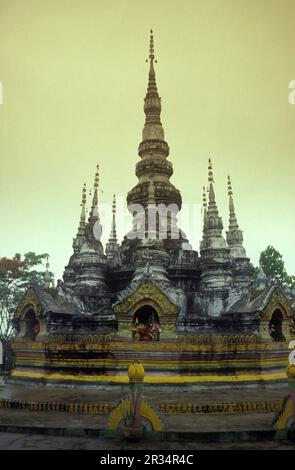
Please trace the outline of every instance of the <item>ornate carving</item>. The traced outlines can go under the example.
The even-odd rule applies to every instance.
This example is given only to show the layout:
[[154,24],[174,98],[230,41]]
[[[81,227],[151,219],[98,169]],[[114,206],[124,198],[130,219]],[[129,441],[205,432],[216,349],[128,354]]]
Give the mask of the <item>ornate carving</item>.
[[33,308],[34,311],[37,318],[41,318],[43,317],[44,309],[35,291],[32,287],[30,287],[19,304],[15,314],[15,319],[18,319],[23,320],[25,315],[27,312],[29,308]]
[[120,314],[133,314],[140,306],[145,305],[150,305],[154,307],[159,315],[176,315],[177,311],[177,306],[171,302],[171,301],[167,296],[155,283],[150,280],[143,282],[133,293],[126,298],[114,305],[114,309],[115,313]]
[[6,408],[14,409],[18,409],[34,411],[44,411],[48,412],[53,411],[64,412],[91,413],[104,414],[109,413],[112,407],[109,403],[88,403],[66,402],[37,402],[22,400],[14,400],[4,399],[0,401],[0,409],[8,409]]
[[223,336],[217,337],[221,340],[217,342],[206,340],[210,337],[204,335],[201,340],[201,336],[196,336],[196,343],[174,340],[162,340],[159,342],[141,342],[118,340],[96,342],[84,341],[80,336],[81,342],[21,342],[21,343],[14,341],[12,346],[14,351],[38,350],[57,351],[76,351],[82,348],[88,351],[113,351],[156,352],[156,351],[179,352],[217,352],[262,351],[281,349],[280,343],[272,342],[260,342],[249,337],[251,341],[247,341],[247,337],[229,337]]
[[[131,413],[131,404],[129,399],[124,399],[111,411],[109,416],[107,425],[109,430],[114,430],[119,429],[120,425],[125,418]],[[141,413],[142,417],[149,421],[154,431],[162,431],[164,428],[164,424],[160,417],[152,406],[143,399],[141,402]]]
[[276,289],[272,295],[267,305],[261,314],[261,319],[266,320],[270,320],[275,309],[280,309],[284,317],[284,319],[286,319],[290,320],[292,317],[292,312],[291,303],[282,293],[279,289]]
[[196,403],[160,404],[160,411],[164,414],[172,415],[177,414],[207,414],[211,413],[226,414],[241,413],[274,411],[280,409],[282,402],[281,400],[276,400],[272,401],[247,402],[225,403]]

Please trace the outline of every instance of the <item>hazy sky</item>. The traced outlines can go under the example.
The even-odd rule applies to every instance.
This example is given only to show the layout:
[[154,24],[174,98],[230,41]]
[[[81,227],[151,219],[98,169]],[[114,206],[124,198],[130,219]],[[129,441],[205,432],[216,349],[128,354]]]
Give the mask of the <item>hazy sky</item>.
[[[143,100],[146,91],[148,67],[145,61],[148,55],[149,29],[154,28],[157,63],[156,69],[159,92],[162,99],[162,121],[170,148],[170,158],[174,166],[172,181],[181,192],[185,204],[201,203],[202,187],[207,181],[207,157],[213,158],[217,203],[226,228],[228,221],[226,185],[227,173],[231,174],[238,220],[244,232],[245,247],[254,264],[258,261],[260,251],[271,243],[282,253],[289,273],[295,273],[294,172],[295,140],[294,136],[295,106],[288,103],[288,83],[295,78],[294,55],[294,28],[295,0],[151,0],[147,1],[99,0],[0,0],[0,79],[3,85],[3,103],[0,107],[0,199],[1,241],[0,256],[11,256],[16,252],[50,252],[52,269],[59,278],[72,252],[71,243],[77,229],[80,211],[81,188],[84,181],[92,185],[96,163],[101,164],[101,202],[111,202],[113,192],[124,198],[137,181],[134,172],[144,119]],[[191,241],[198,250],[198,227]],[[104,226],[104,236],[108,237],[110,226]]]

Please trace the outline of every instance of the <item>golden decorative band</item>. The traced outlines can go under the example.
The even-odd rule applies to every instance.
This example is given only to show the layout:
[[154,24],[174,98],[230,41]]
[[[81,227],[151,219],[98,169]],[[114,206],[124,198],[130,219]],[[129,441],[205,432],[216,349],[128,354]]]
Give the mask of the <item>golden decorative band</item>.
[[[228,403],[195,403],[161,404],[158,406],[161,413],[166,415],[185,414],[235,414],[246,413],[271,412],[279,410],[282,405],[282,400],[246,402]],[[0,400],[0,409],[13,409],[33,411],[82,413],[108,414],[113,408],[112,404],[106,403],[86,403],[64,402],[39,402],[15,400],[3,400]]]
[[190,352],[225,352],[254,351],[261,352],[277,350],[287,350],[287,345],[282,345],[281,343],[252,341],[242,341],[242,337],[221,337],[214,342],[207,341],[205,337],[196,337],[194,341],[165,340],[158,342],[145,342],[114,340],[105,343],[97,342],[75,342],[42,342],[14,341],[12,344],[13,351],[34,351],[38,350],[44,352],[59,351],[69,351],[74,352],[85,351],[94,351],[111,352],[116,351],[153,352],[173,352],[177,353]]
[[[271,372],[262,374],[258,373],[254,373],[231,375],[202,375],[198,376],[188,375],[184,375],[180,376],[176,375],[155,375],[145,376],[144,382],[152,384],[158,383],[163,384],[203,383],[201,384],[212,383],[233,383],[254,382],[278,380],[286,380],[286,372]],[[82,374],[75,374],[49,373],[14,369],[10,375],[13,378],[20,378],[37,380],[41,380],[79,382],[104,383],[128,383],[130,379],[125,375],[104,375]]]
[[33,411],[49,411],[62,412],[85,413],[98,413],[102,414],[109,413],[112,407],[110,404],[102,403],[99,404],[95,403],[84,403],[62,402],[35,402],[31,401],[11,400],[0,400],[0,408],[11,409],[17,409]]
[[225,403],[199,404],[194,403],[188,404],[161,404],[159,409],[161,413],[170,415],[171,414],[188,414],[227,413],[231,414],[234,413],[244,413],[269,412],[279,410],[282,404],[282,400],[276,400],[272,401],[250,402]]

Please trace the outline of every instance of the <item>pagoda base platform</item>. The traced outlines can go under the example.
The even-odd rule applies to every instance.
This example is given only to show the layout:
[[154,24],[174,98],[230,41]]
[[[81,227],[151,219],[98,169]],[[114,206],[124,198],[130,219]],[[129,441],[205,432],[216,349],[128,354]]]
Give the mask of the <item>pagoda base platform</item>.
[[288,354],[287,344],[255,340],[250,336],[241,341],[241,337],[226,336],[214,338],[194,338],[194,342],[183,341],[179,339],[143,343],[129,340],[113,339],[107,343],[84,342],[28,342],[18,341],[13,343],[13,350],[16,357],[16,366],[7,379],[9,383],[31,383],[37,385],[99,388],[106,386],[119,386],[123,387],[128,385],[127,369],[132,361],[140,361],[145,369],[145,384],[149,387],[173,387],[201,389],[206,388],[221,388],[267,386],[286,383],[285,367]]
[[[258,441],[268,441],[291,438],[286,433],[276,431],[271,423],[281,406],[283,397],[287,394],[287,388],[275,387],[269,389],[259,388],[249,390],[243,389],[220,390],[184,391],[180,396],[178,389],[168,395],[160,388],[156,390],[145,389],[144,395],[162,415],[166,425],[166,431],[147,433],[144,440],[170,441],[223,442]],[[45,388],[1,384],[0,389],[0,432],[24,433],[63,436],[77,436],[115,439],[119,437],[116,432],[106,431],[106,425],[109,413],[119,400],[125,396],[121,389],[115,388],[96,391],[92,390],[80,390],[53,388]]]

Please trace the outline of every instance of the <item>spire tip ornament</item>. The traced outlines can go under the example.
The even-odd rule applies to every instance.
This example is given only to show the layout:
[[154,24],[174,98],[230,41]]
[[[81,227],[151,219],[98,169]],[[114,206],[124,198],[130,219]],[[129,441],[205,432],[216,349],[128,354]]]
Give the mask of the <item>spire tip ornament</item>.
[[150,36],[149,53],[149,59],[146,59],[146,62],[150,62],[151,65],[153,62],[157,63],[157,60],[155,59],[154,50],[154,40],[153,31],[151,28],[150,32]]
[[99,184],[99,164],[96,165],[96,170],[94,184],[94,189],[97,189]]
[[228,195],[229,197],[233,196],[232,185],[230,175],[228,175],[228,180],[227,184],[228,188]]
[[212,158],[209,158],[208,163],[208,182],[210,187],[210,183],[214,183],[213,172],[213,165],[211,159]]

